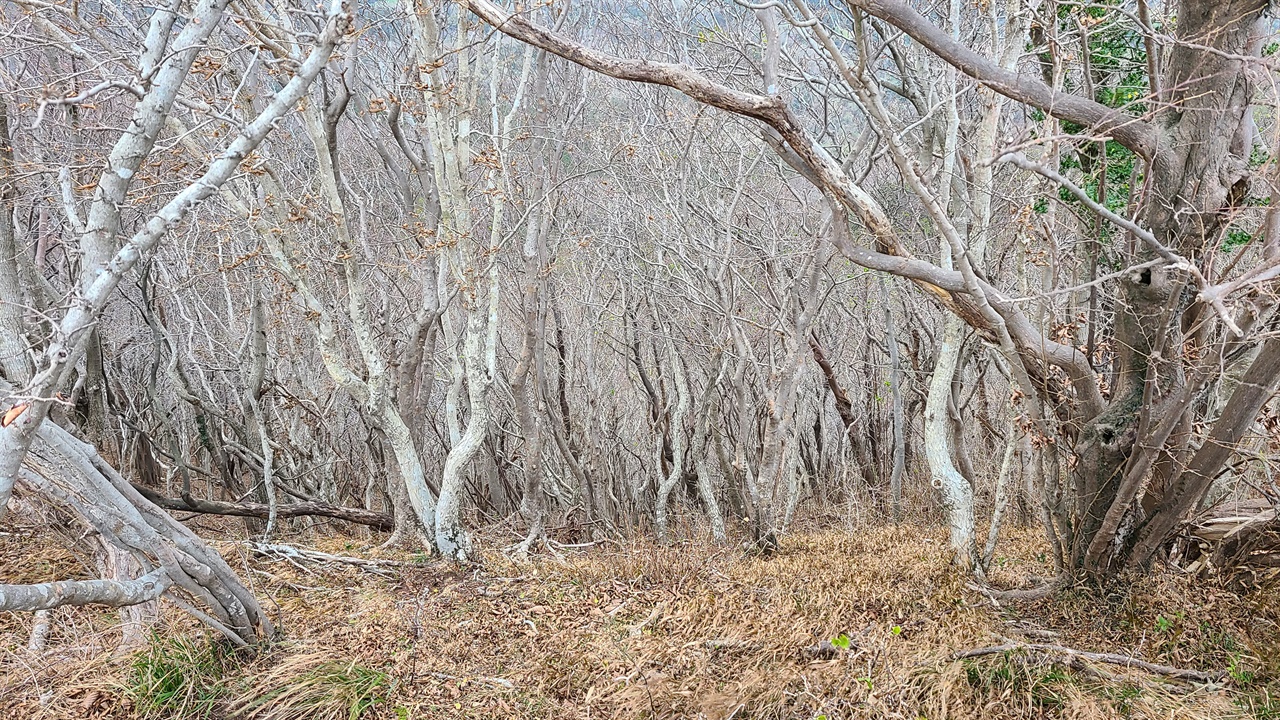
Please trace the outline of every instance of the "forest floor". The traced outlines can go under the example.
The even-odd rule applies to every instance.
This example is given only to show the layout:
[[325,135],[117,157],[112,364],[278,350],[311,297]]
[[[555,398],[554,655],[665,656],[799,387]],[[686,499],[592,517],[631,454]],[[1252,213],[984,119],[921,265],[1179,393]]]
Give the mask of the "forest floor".
[[[363,537],[330,536],[294,545],[378,562],[360,565],[250,552],[245,542],[218,541],[234,568],[246,569],[285,638],[253,656],[230,651],[169,605],[149,643],[131,653],[118,652],[118,613],[84,608],[58,610],[45,653],[26,651],[32,616],[0,614],[0,715],[7,717],[102,718],[458,718],[1037,718],[1043,717],[1280,718],[1280,591],[1243,596],[1163,572],[1108,591],[1078,587],[1039,602],[995,605],[949,567],[943,530],[904,525],[845,531],[799,532],[770,558],[690,540],[667,548],[641,541],[513,561],[491,551],[480,565],[460,569],[407,553],[380,553]],[[0,527],[0,576],[10,583],[86,575],[81,561],[57,546],[30,553],[32,539]],[[1222,674],[1210,682],[1184,682],[1118,665],[1086,662],[1057,650],[1014,649],[961,660],[953,655],[977,647],[1038,644],[1131,656],[1164,665]],[[991,581],[1012,588],[1047,572],[1035,531],[1012,528],[1000,546]]]

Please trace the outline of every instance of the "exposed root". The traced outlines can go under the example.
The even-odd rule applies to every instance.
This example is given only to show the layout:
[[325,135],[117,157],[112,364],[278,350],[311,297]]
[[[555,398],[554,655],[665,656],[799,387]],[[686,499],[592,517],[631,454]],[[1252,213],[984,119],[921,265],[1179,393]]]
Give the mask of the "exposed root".
[[1033,652],[1050,655],[1054,659],[1068,665],[1078,664],[1081,659],[1141,670],[1150,673],[1178,680],[1205,683],[1219,681],[1225,676],[1225,672],[1205,672],[1152,663],[1127,655],[1112,653],[1098,653],[1079,650],[1056,644],[1026,643],[1013,642],[996,646],[991,646],[956,652],[949,656],[950,661],[1018,651]]
[[522,541],[504,549],[503,554],[516,560],[527,560],[537,546],[541,545],[554,555],[557,555],[545,533],[545,526],[541,523],[537,523]]
[[966,587],[987,597],[998,607],[1001,602],[1029,602],[1042,599],[1051,595],[1063,585],[1056,579],[1028,589],[1004,590],[992,587],[984,583],[973,582],[967,583]]
[[744,551],[749,555],[767,557],[772,555],[781,549],[781,544],[777,531],[770,530],[752,541],[747,542],[743,544]]
[[419,532],[411,532],[400,529],[396,529],[389,539],[378,546],[379,551],[386,551],[423,548],[430,553],[434,553],[434,548],[425,535]]

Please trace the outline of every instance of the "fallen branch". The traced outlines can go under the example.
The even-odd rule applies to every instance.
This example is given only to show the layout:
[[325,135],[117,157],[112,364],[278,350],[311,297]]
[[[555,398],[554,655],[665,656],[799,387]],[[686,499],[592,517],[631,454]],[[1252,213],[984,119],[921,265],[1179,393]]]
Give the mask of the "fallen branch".
[[409,567],[422,568],[420,564],[391,560],[369,559],[337,555],[280,544],[250,542],[245,543],[256,555],[289,562],[304,571],[311,572],[300,563],[304,561],[322,564],[328,563],[354,566],[371,573],[383,576],[391,576],[386,567]]
[[1152,663],[1130,656],[1112,653],[1100,653],[1083,651],[1055,644],[1025,643],[1010,643],[1001,645],[978,648],[954,653],[949,658],[950,662],[958,660],[1016,651],[1026,651],[1050,654],[1067,664],[1072,664],[1082,659],[1136,669],[1174,679],[1198,682],[1209,682],[1220,680],[1224,675],[1223,671],[1212,673],[1186,669]]
[[660,618],[666,609],[667,603],[664,601],[655,606],[649,616],[639,624],[628,627],[629,637],[637,637],[642,635],[644,628]]
[[49,633],[52,625],[49,610],[37,610],[34,614],[34,623],[29,638],[27,648],[28,652],[37,653],[43,652],[46,646]]
[[[135,483],[133,487],[149,501],[163,509],[208,514],[259,518],[266,519],[269,515],[269,505],[247,502],[233,502],[205,500],[189,496],[181,498],[168,498]],[[394,521],[391,515],[363,509],[338,506],[317,502],[301,502],[277,505],[277,518],[314,516],[329,517],[367,526],[380,530],[393,530]]]
[[1060,637],[1060,633],[1041,628],[1026,627],[1015,624],[1011,622],[1007,622],[1010,631],[1030,638],[1047,639],[1056,639]]

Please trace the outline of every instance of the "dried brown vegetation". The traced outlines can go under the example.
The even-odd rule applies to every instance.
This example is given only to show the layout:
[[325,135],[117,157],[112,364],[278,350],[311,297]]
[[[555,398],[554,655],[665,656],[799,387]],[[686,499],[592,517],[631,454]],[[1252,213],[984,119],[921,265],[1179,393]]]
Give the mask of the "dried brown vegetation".
[[[356,567],[251,557],[240,543],[220,544],[233,566],[251,568],[253,581],[287,637],[255,658],[210,649],[192,622],[169,610],[152,645],[133,655],[112,655],[114,614],[81,609],[60,609],[47,653],[36,657],[24,650],[31,616],[0,616],[1,690],[14,717],[481,718],[736,717],[740,718],[951,717],[1274,717],[1280,665],[1280,605],[1272,592],[1241,597],[1206,583],[1159,572],[1113,593],[1078,587],[1032,604],[996,607],[949,567],[944,531],[903,525],[847,533],[800,533],[772,557],[762,558],[692,540],[667,547],[641,542],[518,563],[492,553],[472,569],[429,563],[391,565],[387,577]],[[1193,685],[1109,665],[1073,664],[1041,653],[1017,652],[953,661],[954,652],[1011,641],[1046,642],[1224,674],[1220,683]],[[1047,571],[1035,534],[1014,528],[991,575],[1009,586]],[[184,669],[187,694],[167,706],[139,693],[140,675],[174,654]],[[83,571],[74,557],[53,550],[5,569],[29,582]],[[317,549],[333,554],[374,557],[362,538],[322,538]],[[395,560],[417,563],[423,558],[404,554]]]

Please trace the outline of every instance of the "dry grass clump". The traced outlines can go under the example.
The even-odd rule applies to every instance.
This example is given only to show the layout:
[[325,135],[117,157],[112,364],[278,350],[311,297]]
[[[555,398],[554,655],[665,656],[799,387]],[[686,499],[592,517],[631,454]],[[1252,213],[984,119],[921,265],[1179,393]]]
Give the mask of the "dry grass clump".
[[391,680],[386,673],[366,667],[353,660],[335,659],[331,651],[312,651],[285,655],[259,675],[254,676],[228,705],[229,715],[257,720],[353,720],[385,704]]
[[[289,638],[255,658],[236,658],[212,671],[218,691],[208,717],[264,718],[801,718],[1280,717],[1280,704],[1273,701],[1279,653],[1275,623],[1280,613],[1273,599],[1243,598],[1165,574],[1139,579],[1124,593],[1077,588],[1036,604],[996,608],[950,568],[942,531],[890,525],[854,533],[813,531],[789,537],[782,551],[766,559],[693,541],[663,547],[641,539],[620,547],[517,562],[491,552],[480,567],[456,568],[405,553],[389,578],[355,568],[249,559],[253,582]],[[1162,664],[1229,672],[1221,683],[1198,687],[1116,667],[1066,662],[1042,653],[1016,651],[953,661],[952,652],[1020,639],[1028,634],[1078,649],[1124,653]],[[135,718],[146,711],[130,658],[99,665],[92,713]],[[64,711],[84,700],[85,686],[55,681],[38,668],[47,697],[42,705],[32,682],[11,684],[17,708],[45,717],[72,717]],[[1046,571],[1035,533],[1012,530],[992,578],[1009,586]],[[370,555],[362,540],[338,537],[322,540],[319,549],[335,554]],[[165,616],[170,638],[198,632],[186,619]],[[9,636],[0,669],[8,672],[19,665]],[[192,710],[174,709],[171,717],[197,717]]]

